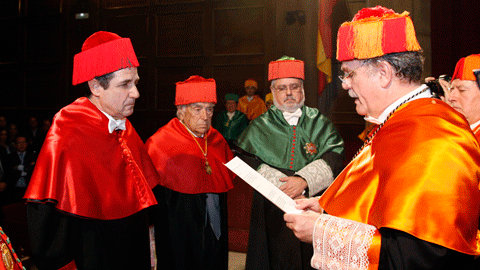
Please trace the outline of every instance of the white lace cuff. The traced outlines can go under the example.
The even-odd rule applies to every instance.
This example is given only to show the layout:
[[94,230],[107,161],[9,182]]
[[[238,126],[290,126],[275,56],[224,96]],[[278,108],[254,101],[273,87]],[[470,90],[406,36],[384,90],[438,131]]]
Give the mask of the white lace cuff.
[[[317,219],[313,234],[313,242],[314,254],[311,261],[312,267],[316,269],[328,270],[333,269],[340,269],[347,270],[351,269],[360,270],[364,270],[369,269],[370,260],[369,259],[370,252],[369,251],[374,241],[374,235],[380,236],[377,229],[374,226],[328,215],[323,214]],[[374,244],[373,249],[377,249],[377,255],[379,252],[380,245]],[[372,265],[378,264],[378,261],[373,261]]]
[[265,164],[261,164],[257,170],[258,174],[259,173],[278,188],[283,184],[285,183],[278,180],[281,178],[286,177],[286,175],[278,170],[274,168],[273,168],[268,165],[264,163]]
[[309,191],[309,195],[313,196],[322,190],[326,188],[332,183],[334,179],[333,177],[333,173],[329,165],[322,159],[318,159],[308,164],[296,173],[305,179],[308,185]]

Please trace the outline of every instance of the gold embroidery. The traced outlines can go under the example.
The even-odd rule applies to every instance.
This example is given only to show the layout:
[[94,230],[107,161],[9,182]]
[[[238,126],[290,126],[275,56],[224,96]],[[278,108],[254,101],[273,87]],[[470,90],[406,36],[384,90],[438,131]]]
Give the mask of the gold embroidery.
[[5,243],[1,243],[0,246],[0,251],[2,256],[2,260],[4,265],[7,270],[13,270],[14,268],[14,262],[13,257],[8,247]]

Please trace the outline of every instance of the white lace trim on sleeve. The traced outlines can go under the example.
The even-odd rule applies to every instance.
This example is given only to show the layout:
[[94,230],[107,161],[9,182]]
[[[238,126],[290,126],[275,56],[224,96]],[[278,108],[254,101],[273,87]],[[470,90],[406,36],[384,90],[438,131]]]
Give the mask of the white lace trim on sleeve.
[[306,181],[308,185],[309,189],[309,195],[313,196],[322,190],[328,187],[334,180],[332,171],[328,164],[322,159],[318,159],[308,164],[303,168],[296,173],[303,177]]
[[369,266],[369,261],[367,253],[372,243],[373,237],[376,231],[376,227],[367,224],[323,214],[318,219],[315,226],[313,234],[313,242],[314,254],[311,261],[312,268],[325,270],[336,269],[348,270],[352,269],[359,270],[366,270]]
[[274,184],[277,188],[278,188],[285,183],[278,180],[281,178],[286,177],[286,175],[280,171],[274,168],[273,168],[268,165],[264,163],[265,164],[261,164],[257,170],[257,172],[267,179],[269,181]]

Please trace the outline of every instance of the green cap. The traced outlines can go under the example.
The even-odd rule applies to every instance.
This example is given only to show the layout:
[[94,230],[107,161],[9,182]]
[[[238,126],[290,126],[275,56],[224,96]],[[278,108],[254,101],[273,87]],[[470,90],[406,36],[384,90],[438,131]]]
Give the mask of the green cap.
[[238,102],[239,98],[240,97],[236,94],[234,93],[227,93],[225,96],[225,101],[231,100],[235,100],[233,101]]

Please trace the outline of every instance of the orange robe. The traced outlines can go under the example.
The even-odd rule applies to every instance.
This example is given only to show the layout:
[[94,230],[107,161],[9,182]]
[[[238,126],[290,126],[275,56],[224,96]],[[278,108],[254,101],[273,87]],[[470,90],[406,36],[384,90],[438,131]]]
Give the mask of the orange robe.
[[252,120],[256,118],[262,114],[267,110],[264,102],[259,96],[255,95],[251,101],[248,101],[248,100],[247,96],[244,96],[239,99],[238,103],[238,107],[237,109],[246,115],[249,120]]
[[[480,196],[478,188],[480,173],[480,153],[479,145],[464,117],[441,101],[428,98],[422,98],[402,105],[377,133],[369,144],[364,147],[355,159],[351,161],[319,200],[320,204],[329,215],[369,225],[376,229],[374,241],[379,241],[378,229],[384,227],[405,232],[419,239],[445,247],[466,254],[480,254],[476,242],[480,202]],[[367,255],[377,257],[371,263],[377,263],[380,245],[371,245],[377,251],[369,250]]]

